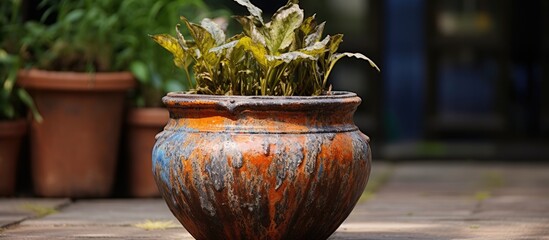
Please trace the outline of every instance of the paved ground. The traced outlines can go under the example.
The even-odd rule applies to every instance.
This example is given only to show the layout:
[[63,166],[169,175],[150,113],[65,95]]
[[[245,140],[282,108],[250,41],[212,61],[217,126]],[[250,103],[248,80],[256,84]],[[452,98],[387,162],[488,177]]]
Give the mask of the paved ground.
[[[392,164],[376,163],[367,191],[349,218],[330,239],[334,240],[345,239],[543,239],[549,239],[549,165],[532,165],[522,164],[504,165],[488,164],[428,163]],[[71,201],[67,199],[0,199],[0,239],[193,239],[173,218],[162,199],[129,199],[87,200]]]

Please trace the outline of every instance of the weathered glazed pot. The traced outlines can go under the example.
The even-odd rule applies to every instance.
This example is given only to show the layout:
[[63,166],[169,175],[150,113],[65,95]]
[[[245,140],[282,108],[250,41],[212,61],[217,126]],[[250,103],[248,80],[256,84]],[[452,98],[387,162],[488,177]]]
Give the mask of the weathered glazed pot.
[[335,92],[331,95],[308,97],[209,96],[180,93],[170,93],[163,99],[170,112],[170,119],[163,132],[157,135],[157,141],[153,150],[153,173],[159,189],[172,212],[189,232],[197,239],[327,239],[350,214],[364,189],[371,169],[371,154],[368,137],[361,133],[353,122],[353,115],[361,100],[352,92]]

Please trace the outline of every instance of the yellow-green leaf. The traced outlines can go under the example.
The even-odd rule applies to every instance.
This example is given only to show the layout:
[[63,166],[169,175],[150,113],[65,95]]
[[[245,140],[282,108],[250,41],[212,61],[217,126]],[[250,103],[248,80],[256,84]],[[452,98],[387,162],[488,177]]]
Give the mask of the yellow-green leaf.
[[302,23],[304,18],[304,14],[303,10],[299,8],[298,4],[289,3],[289,4],[281,8],[273,15],[272,22],[268,23],[266,26],[268,30],[269,37],[265,39],[267,47],[270,51],[270,55],[271,54],[275,55],[279,53],[279,50],[284,49],[290,46],[294,40],[295,30],[299,28]]
[[323,84],[326,84],[327,81],[332,69],[337,61],[344,57],[352,57],[365,60],[369,62],[371,66],[380,71],[380,70],[374,62],[367,57],[360,53],[339,53],[332,55],[329,60],[329,65],[324,76]]
[[215,41],[217,46],[222,45],[225,41],[226,36],[224,32],[219,25],[210,19],[208,18],[204,18],[201,22],[201,26],[209,32]]
[[344,57],[352,57],[368,61],[372,67],[373,67],[377,70],[380,71],[379,67],[370,59],[364,55],[360,53],[349,53],[345,52],[347,53],[341,53],[335,54],[331,57],[330,61],[334,64],[340,59]]
[[134,76],[139,82],[143,83],[147,83],[149,80],[149,71],[147,65],[141,61],[133,61],[130,65],[130,70]]
[[240,5],[245,6],[253,17],[263,24],[262,14],[262,10],[254,5],[248,0],[236,0],[234,1],[240,4]]
[[252,26],[254,26],[253,19],[251,16],[233,16],[233,18],[241,24],[244,34],[248,36],[252,36],[251,35]]
[[240,39],[236,47],[240,47],[247,51],[251,53],[259,64],[265,67],[267,66],[267,58],[266,60],[267,51],[264,46],[253,41],[250,37],[247,36]]
[[174,64],[179,67],[185,67],[185,53],[181,46],[179,44],[178,40],[172,36],[167,34],[159,34],[155,35],[152,35],[151,38],[160,45],[174,55]]
[[188,47],[187,44],[187,43],[183,35],[183,33],[182,35],[179,29],[180,25],[181,24],[177,24],[175,28],[177,34],[177,38],[179,45],[180,43],[181,48],[186,51]]
[[41,115],[36,107],[32,98],[29,93],[25,90],[21,88],[18,88],[17,91],[18,96],[23,103],[29,108],[35,121],[39,123],[40,123],[44,120],[43,119]]
[[281,62],[288,63],[299,60],[303,60],[307,59],[309,60],[316,61],[318,58],[302,52],[293,51],[295,52],[290,52],[278,55],[267,55],[267,60],[270,62],[275,62],[275,66],[279,65]]
[[311,55],[318,56],[324,53],[329,50],[327,47],[328,44],[330,40],[330,36],[326,36],[323,41],[316,42],[312,45],[303,49],[299,50],[300,52]]
[[325,25],[325,22],[322,22],[322,23],[315,27],[314,31],[306,36],[305,39],[305,46],[308,47],[314,44],[319,41],[322,37]]
[[211,52],[218,54],[225,50],[234,48],[237,44],[238,44],[239,40],[234,40],[234,41],[224,44],[214,48],[210,49],[210,53]]
[[337,34],[333,36],[332,36],[329,43],[330,54],[332,54],[336,53],[339,47],[339,46],[343,40],[343,35],[341,34]]
[[189,30],[189,31],[197,46],[201,53],[201,54],[205,55],[208,53],[210,49],[216,46],[216,41],[213,37],[211,33],[203,27],[199,25],[189,22],[185,17],[181,17],[181,18],[184,22]]
[[317,26],[316,18],[316,14],[313,15],[309,17],[304,20],[300,27],[301,32],[306,36],[310,34]]

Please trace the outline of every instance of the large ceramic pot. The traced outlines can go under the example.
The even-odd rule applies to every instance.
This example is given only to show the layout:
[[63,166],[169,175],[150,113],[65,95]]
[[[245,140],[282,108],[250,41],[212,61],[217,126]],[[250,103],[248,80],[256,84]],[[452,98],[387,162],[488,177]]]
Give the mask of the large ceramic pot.
[[119,143],[123,118],[123,112],[128,91],[136,84],[132,74],[128,72],[110,73],[93,73],[57,72],[32,69],[20,71],[18,78],[18,83],[29,91],[35,101],[37,107],[43,118],[42,122],[32,122],[31,127],[31,162],[35,194],[40,196],[51,197],[105,197],[110,195],[114,182],[115,169],[117,164]]
[[371,154],[368,137],[361,133],[353,122],[353,115],[361,100],[354,93],[335,92],[331,95],[311,97],[282,97],[212,96],[170,93],[163,99],[170,112],[170,119],[163,132],[158,135],[153,154],[153,173],[160,191],[172,212],[189,232],[197,239],[327,239],[350,214],[364,189],[371,169]]

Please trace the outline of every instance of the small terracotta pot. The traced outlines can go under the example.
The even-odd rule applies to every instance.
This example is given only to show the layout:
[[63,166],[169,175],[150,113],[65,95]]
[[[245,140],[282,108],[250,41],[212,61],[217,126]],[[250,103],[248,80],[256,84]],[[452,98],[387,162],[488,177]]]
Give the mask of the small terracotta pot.
[[371,167],[371,154],[368,137],[361,133],[353,122],[353,115],[361,100],[353,93],[335,92],[331,95],[312,97],[279,97],[209,96],[178,93],[170,93],[163,99],[170,112],[170,120],[163,132],[159,134],[153,153],[153,163],[154,175],[160,191],[172,212],[195,239],[327,239],[349,215],[365,188]]
[[162,131],[169,119],[169,114],[167,109],[163,108],[134,108],[129,112],[127,120],[128,125],[127,140],[128,161],[127,162],[127,171],[129,183],[129,194],[134,197],[159,197],[160,195],[152,174],[152,159],[151,154],[155,141],[155,136]]
[[20,149],[22,139],[27,131],[27,120],[20,120],[0,121],[0,196],[10,196],[15,193],[16,179],[17,165]]
[[134,78],[129,72],[113,73],[95,73],[53,72],[33,69],[21,71],[18,76],[18,83],[29,91],[32,96],[43,119],[42,123],[33,122],[31,126],[31,161],[35,192],[38,196],[53,197],[104,197],[110,195],[113,184],[115,169],[117,162],[121,125],[126,91],[134,86]]

